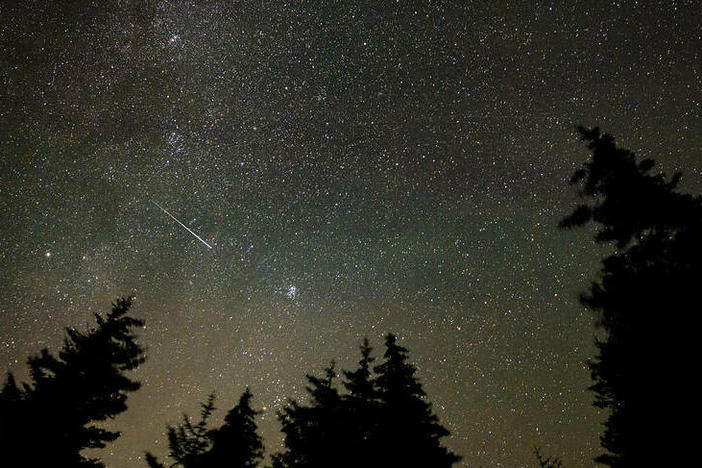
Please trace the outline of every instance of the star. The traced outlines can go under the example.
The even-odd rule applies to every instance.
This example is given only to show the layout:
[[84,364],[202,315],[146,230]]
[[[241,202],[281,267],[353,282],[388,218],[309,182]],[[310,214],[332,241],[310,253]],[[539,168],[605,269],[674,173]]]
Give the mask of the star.
[[[575,136],[575,125],[599,125],[634,151],[684,171],[687,192],[700,193],[700,96],[693,64],[699,62],[699,6],[694,2],[620,2],[576,2],[565,8],[494,2],[254,2],[110,2],[98,9],[61,9],[61,2],[11,2],[0,17],[5,62],[0,110],[0,169],[3,173],[0,237],[0,359],[17,375],[26,375],[25,358],[60,342],[64,327],[81,326],[118,296],[140,292],[133,312],[147,321],[139,340],[149,349],[148,363],[137,372],[143,387],[128,400],[129,411],[112,423],[123,435],[99,455],[109,468],[137,467],[150,441],[160,440],[158,456],[166,455],[165,425],[177,423],[182,411],[196,416],[199,402],[216,389],[221,417],[248,385],[258,408],[269,409],[259,427],[271,454],[282,440],[275,413],[290,398],[305,399],[305,376],[334,358],[343,370],[355,366],[361,340],[368,336],[378,358],[386,332],[403,336],[433,409],[452,434],[444,443],[465,458],[457,468],[482,465],[532,466],[534,446],[547,447],[570,468],[593,466],[603,419],[586,390],[592,383],[584,363],[594,354],[592,317],[576,300],[598,269],[599,252],[586,236],[556,230],[559,219],[570,211],[575,196],[567,181],[589,154]],[[156,200],[175,220],[152,204]]]

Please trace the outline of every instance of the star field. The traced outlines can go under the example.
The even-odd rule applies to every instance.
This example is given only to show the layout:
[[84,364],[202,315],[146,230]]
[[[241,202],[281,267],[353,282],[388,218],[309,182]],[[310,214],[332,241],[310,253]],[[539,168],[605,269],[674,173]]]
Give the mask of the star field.
[[[148,347],[148,361],[135,373],[144,386],[128,400],[129,410],[113,423],[124,435],[100,454],[109,468],[144,466],[143,451],[166,454],[165,423],[176,423],[183,411],[192,414],[211,391],[216,391],[220,419],[248,384],[257,408],[265,408],[260,427],[270,454],[281,440],[275,413],[290,398],[305,399],[305,373],[317,372],[334,358],[342,369],[354,367],[362,338],[367,335],[379,355],[382,335],[393,331],[409,349],[434,410],[452,434],[444,443],[464,458],[459,466],[534,466],[533,446],[562,459],[567,467],[592,466],[603,416],[592,407],[587,359],[593,355],[593,317],[576,299],[596,274],[601,253],[585,233],[558,231],[555,224],[575,206],[576,195],[566,182],[588,154],[575,137],[575,125],[598,125],[640,155],[656,158],[667,171],[682,170],[684,190],[701,191],[702,9],[698,1],[638,2],[317,1],[8,1],[0,9],[0,364],[24,378],[27,355],[60,345],[63,326],[85,326],[118,295],[136,295],[134,314],[147,320],[140,341]],[[210,245],[209,249],[155,206],[160,205]]]

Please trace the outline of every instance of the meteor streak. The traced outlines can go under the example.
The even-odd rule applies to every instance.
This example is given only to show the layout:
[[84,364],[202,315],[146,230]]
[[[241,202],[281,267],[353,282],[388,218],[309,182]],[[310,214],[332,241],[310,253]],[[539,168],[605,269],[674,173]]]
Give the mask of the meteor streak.
[[152,200],[153,205],[154,204],[161,210],[174,220],[181,226],[185,229],[201,242],[210,249],[212,249],[212,247],[199,236],[185,225],[172,215],[172,214],[162,207],[159,204]]

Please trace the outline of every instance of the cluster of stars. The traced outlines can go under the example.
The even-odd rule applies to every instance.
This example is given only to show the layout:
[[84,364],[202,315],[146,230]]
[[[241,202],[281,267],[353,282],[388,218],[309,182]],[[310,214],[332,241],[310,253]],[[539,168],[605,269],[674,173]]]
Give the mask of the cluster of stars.
[[[362,337],[369,336],[378,356],[385,332],[402,335],[440,420],[453,432],[445,443],[465,458],[460,466],[533,466],[533,446],[540,446],[572,467],[591,466],[603,417],[592,408],[586,360],[592,353],[592,318],[575,300],[597,269],[599,255],[585,234],[558,232],[556,224],[576,203],[566,181],[587,153],[574,138],[575,124],[600,125],[635,150],[662,160],[664,168],[697,175],[700,167],[700,39],[697,2],[604,2],[585,4],[470,2],[322,2],[115,2],[64,9],[52,3],[42,9],[16,2],[0,15],[3,95],[0,99],[0,216],[4,221],[0,231],[0,360],[23,377],[23,358],[45,346],[58,347],[63,326],[85,326],[118,295],[139,293],[134,312],[148,322],[141,336],[150,358],[137,373],[144,387],[129,400],[130,411],[113,423],[124,433],[110,453],[99,454],[111,468],[143,467],[142,451],[155,448],[163,456],[165,424],[177,421],[182,411],[197,414],[198,403],[215,390],[221,415],[248,385],[264,414],[260,427],[270,450],[281,442],[275,414],[289,398],[305,399],[304,374],[318,371],[334,358],[342,369],[354,367]],[[687,190],[700,191],[699,181],[686,177]]]

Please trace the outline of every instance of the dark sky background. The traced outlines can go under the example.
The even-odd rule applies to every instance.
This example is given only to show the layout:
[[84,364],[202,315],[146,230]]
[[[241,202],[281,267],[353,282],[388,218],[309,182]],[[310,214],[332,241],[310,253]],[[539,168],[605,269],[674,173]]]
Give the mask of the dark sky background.
[[[219,395],[217,422],[248,385],[265,414],[259,424],[270,453],[281,443],[275,413],[288,397],[304,398],[304,373],[317,372],[333,358],[344,368],[354,367],[364,335],[381,353],[382,335],[393,331],[409,349],[436,413],[453,434],[444,443],[465,457],[460,466],[535,466],[533,446],[563,458],[567,467],[593,466],[602,415],[592,408],[586,360],[593,354],[593,317],[577,301],[577,295],[596,275],[601,249],[594,247],[587,232],[560,232],[555,225],[577,202],[566,180],[588,155],[573,131],[577,124],[598,125],[641,155],[656,158],[667,171],[684,170],[684,190],[701,191],[702,8],[697,1],[570,1],[566,2],[428,1],[4,1],[0,12],[0,364],[25,377],[24,359],[44,346],[58,347],[64,326],[85,326],[118,295],[135,294],[134,314],[148,321],[140,341],[148,346],[149,361],[136,372],[144,387],[129,398],[129,411],[113,422],[125,435],[101,455],[109,468],[138,467],[145,449],[165,454],[165,424],[177,422],[183,410],[192,413],[213,389]],[[207,247],[158,208],[157,202],[213,247]]]

